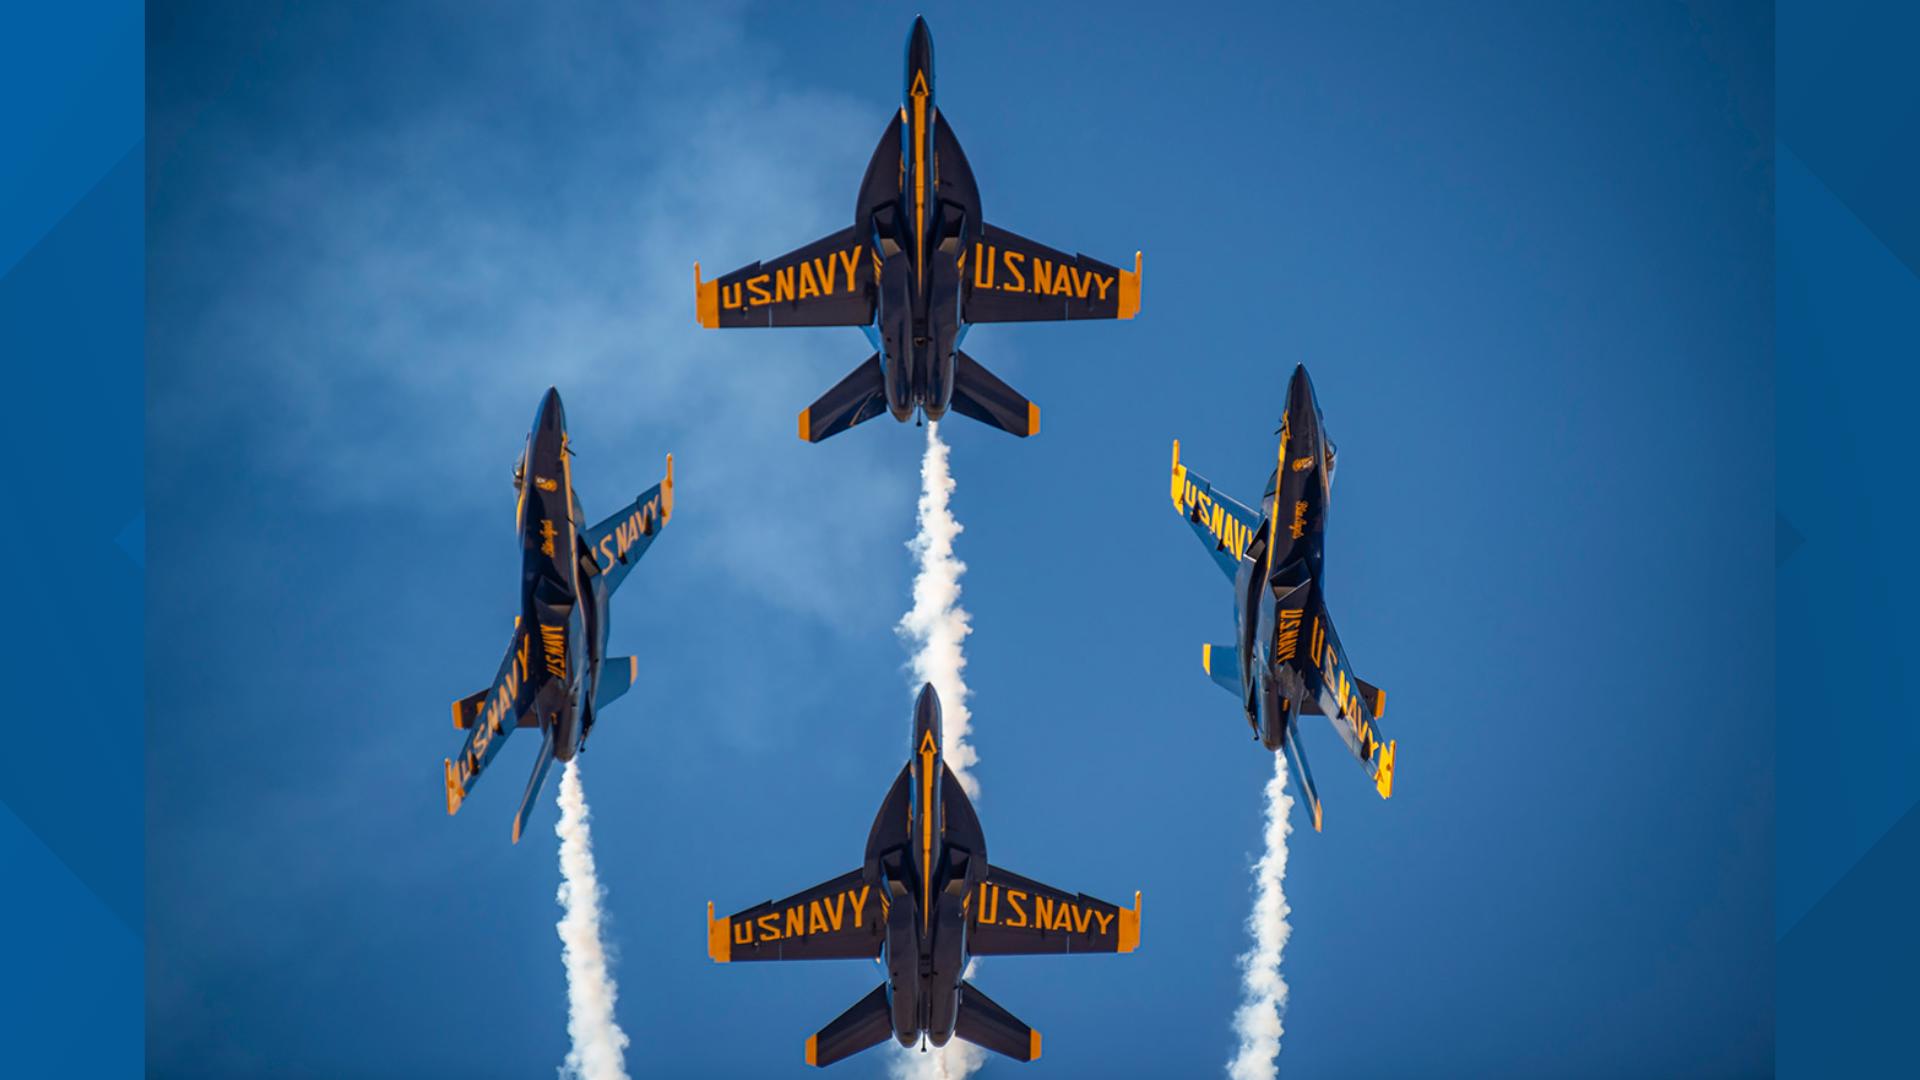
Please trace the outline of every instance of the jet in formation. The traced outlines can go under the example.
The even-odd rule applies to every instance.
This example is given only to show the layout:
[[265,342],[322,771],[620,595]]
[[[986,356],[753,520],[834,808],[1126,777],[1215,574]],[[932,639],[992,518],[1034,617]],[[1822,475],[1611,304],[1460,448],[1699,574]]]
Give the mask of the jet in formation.
[[583,748],[599,710],[628,691],[637,676],[637,657],[605,657],[610,598],[671,517],[673,506],[673,464],[669,454],[664,479],[608,519],[587,529],[571,475],[572,454],[560,395],[550,388],[541,402],[512,477],[517,494],[516,527],[521,543],[520,606],[510,643],[491,686],[452,703],[453,725],[469,733],[458,757],[443,763],[447,810],[453,815],[515,728],[539,728],[542,741],[532,774],[513,822],[513,842],[518,841],[553,760],[569,761]]
[[824,1067],[893,1037],[908,1048],[923,1040],[936,1048],[956,1037],[1023,1062],[1040,1057],[1041,1036],[961,977],[971,956],[1133,951],[1140,940],[1140,894],[1131,909],[1053,888],[990,864],[982,829],[959,781],[944,762],[940,702],[931,684],[920,691],[914,710],[912,753],[887,794],[871,827],[862,866],[782,900],[765,902],[717,920],[708,904],[708,949],[717,962],[877,958],[886,970],[886,981],[805,1042],[805,1059]]
[[1140,307],[1141,254],[1130,271],[1081,255],[1068,255],[986,222],[973,173],[948,122],[936,105],[932,39],[924,19],[916,18],[907,41],[903,105],[891,116],[859,186],[852,225],[787,254],[704,282],[695,266],[697,319],[705,327],[857,326],[864,328],[875,353],[798,416],[799,438],[816,443],[886,411],[903,423],[917,412],[938,421],[949,409],[1022,438],[1038,432],[1039,409],[959,348],[971,324],[1134,317]]
[[1375,783],[1382,799],[1391,796],[1396,743],[1384,739],[1377,724],[1384,711],[1385,692],[1356,676],[1332,625],[1324,597],[1324,530],[1337,455],[1305,367],[1295,367],[1279,432],[1278,462],[1267,484],[1259,513],[1218,490],[1181,463],[1179,441],[1174,441],[1170,498],[1233,584],[1237,640],[1234,645],[1204,644],[1201,663],[1213,681],[1240,698],[1255,736],[1271,751],[1282,751],[1319,832],[1323,811],[1297,734],[1300,715],[1325,715]]

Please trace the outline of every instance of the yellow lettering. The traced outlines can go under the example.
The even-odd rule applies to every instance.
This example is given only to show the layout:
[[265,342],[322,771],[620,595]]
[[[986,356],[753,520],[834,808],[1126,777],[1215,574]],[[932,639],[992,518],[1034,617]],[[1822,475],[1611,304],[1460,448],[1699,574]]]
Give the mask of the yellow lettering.
[[792,265],[775,272],[774,284],[775,288],[774,297],[775,301],[790,301],[795,299],[795,269]]
[[1113,276],[1090,274],[1098,290],[1098,299],[1104,301],[1107,295],[1107,291],[1114,281]]
[[820,296],[819,283],[812,264],[808,262],[804,262],[799,265],[799,273],[798,296],[803,299]]
[[1064,265],[1056,266],[1056,272],[1052,294],[1057,296],[1062,295],[1071,296],[1073,289],[1070,274],[1070,268]]
[[856,268],[859,263],[858,257],[862,248],[859,244],[849,251],[840,254],[845,271],[848,291],[853,291],[856,283]]
[[[871,885],[863,885],[853,900],[853,913],[854,919],[853,924],[855,928],[861,928],[865,905],[871,888]],[[849,895],[854,895],[850,891]]]
[[805,932],[805,907],[801,904],[788,909],[786,913],[785,936],[789,937],[802,936]]
[[821,281],[823,295],[830,295],[835,292],[839,266],[838,261],[830,255],[823,260],[819,259],[814,260],[814,268]]
[[992,289],[994,285],[995,255],[997,249],[976,242],[975,253],[974,288]]
[[740,922],[732,925],[732,938],[734,944],[743,946],[752,944],[753,938],[753,922]]
[[1051,262],[1036,257],[1032,261],[1033,291],[1040,294],[1048,294],[1052,292],[1052,275],[1055,268]]
[[1013,929],[1028,926],[1027,915],[1020,902],[1027,898],[1028,894],[1021,890],[1008,890],[1006,895],[1008,903],[1013,912],[1014,917],[1007,920],[1005,924]]
[[1021,252],[1011,250],[1004,252],[1005,267],[1011,279],[1010,283],[1002,286],[1003,291],[1010,291],[1018,292],[1026,290],[1026,276],[1017,263],[1025,261],[1026,255]]
[[761,941],[773,941],[778,940],[782,937],[778,922],[779,916],[777,912],[772,912],[758,918],[758,936]]
[[808,933],[820,933],[829,930],[830,926],[821,901],[816,899],[808,905],[809,918]]
[[1040,929],[1052,929],[1054,920],[1053,913],[1053,901],[1050,897],[1035,895],[1034,902],[1033,924]]
[[826,909],[831,925],[831,930],[838,931],[843,927],[846,903],[850,892],[842,892],[827,902]]
[[1094,914],[1099,921],[1100,927],[1099,933],[1103,935],[1107,933],[1114,917],[1112,914],[1096,912]]
[[736,282],[730,285],[723,285],[720,289],[723,307],[730,309],[738,309],[744,307],[743,292],[743,283]]
[[749,279],[745,282],[750,298],[750,303],[756,306],[767,304],[771,299],[771,295],[767,289],[767,285],[771,278],[769,274],[762,273]]
[[1086,932],[1092,920],[1093,913],[1091,909],[1083,908],[1077,908],[1074,913],[1075,917],[1074,931],[1081,933]]
[[614,560],[614,555],[611,549],[614,542],[614,537],[610,535],[603,538],[598,549],[598,561],[603,571],[610,569]]

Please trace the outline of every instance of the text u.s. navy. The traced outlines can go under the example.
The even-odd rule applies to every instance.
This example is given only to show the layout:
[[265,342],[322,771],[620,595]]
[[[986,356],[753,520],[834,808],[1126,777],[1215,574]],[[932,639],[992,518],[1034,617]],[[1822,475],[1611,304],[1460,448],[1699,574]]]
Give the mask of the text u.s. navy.
[[873,821],[861,867],[783,900],[766,902],[717,920],[708,906],[708,949],[715,961],[838,959],[881,959],[887,980],[806,1042],[806,1062],[823,1067],[893,1037],[906,1047],[923,1040],[938,1048],[955,1036],[1024,1062],[1040,1056],[1040,1036],[961,977],[970,956],[1133,951],[1140,940],[1140,900],[1130,910],[1081,894],[1067,893],[989,864],[981,825],[958,780],[944,762],[940,703],[931,685],[926,685],[915,702],[912,751]]
[[1323,586],[1324,530],[1337,456],[1304,366],[1295,367],[1279,432],[1278,459],[1258,513],[1223,493],[1181,463],[1179,442],[1174,443],[1170,494],[1174,504],[1234,584],[1236,645],[1203,645],[1201,663],[1216,683],[1240,697],[1253,732],[1269,750],[1283,751],[1318,832],[1322,822],[1321,804],[1297,736],[1299,715],[1325,714],[1386,799],[1391,795],[1396,745],[1382,736],[1377,723],[1384,711],[1385,692],[1356,677],[1330,621]]
[[491,687],[452,703],[453,726],[469,732],[459,757],[443,762],[448,814],[454,814],[515,727],[539,727],[543,741],[512,827],[516,844],[552,761],[570,761],[584,745],[599,709],[628,691],[637,675],[637,657],[605,658],[611,596],[671,516],[673,508],[673,458],[668,454],[665,478],[625,508],[591,528],[581,529],[584,516],[571,479],[572,454],[559,393],[550,388],[539,405],[533,427],[514,469],[516,528],[521,539],[520,610],[509,647]]
[[852,226],[768,262],[752,264],[705,282],[696,263],[696,315],[705,327],[860,326],[876,352],[799,416],[799,437],[815,443],[887,411],[903,422],[917,411],[936,421],[949,409],[1024,438],[1038,431],[1039,409],[958,348],[970,326],[977,323],[1134,317],[1140,307],[1141,255],[1130,270],[1049,248],[986,222],[968,160],[934,99],[933,46],[926,22],[916,18],[907,42],[903,104],[889,121],[860,184]]

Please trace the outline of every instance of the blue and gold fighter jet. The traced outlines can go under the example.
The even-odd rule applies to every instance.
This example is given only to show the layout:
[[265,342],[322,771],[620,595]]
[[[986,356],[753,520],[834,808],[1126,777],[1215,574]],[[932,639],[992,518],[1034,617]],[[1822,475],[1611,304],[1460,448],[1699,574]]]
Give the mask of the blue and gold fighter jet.
[[787,254],[703,282],[695,264],[697,319],[705,327],[859,326],[876,352],[798,416],[799,438],[815,443],[886,412],[903,423],[917,411],[936,421],[950,409],[1022,438],[1038,432],[1039,409],[958,348],[973,324],[1048,320],[1133,318],[1140,308],[1141,254],[1131,270],[1047,247],[986,222],[971,167],[943,113],[935,104],[933,46],[925,19],[916,18],[908,38],[902,104],[890,118],[859,187],[851,226]]
[[826,1066],[885,1041],[890,1034],[904,1047],[924,1040],[937,1048],[956,1037],[1023,1062],[1040,1057],[1041,1036],[962,978],[970,956],[1132,952],[1140,941],[1140,897],[1129,910],[1088,896],[1064,892],[990,864],[980,823],[956,775],[944,764],[940,701],[931,685],[924,686],[915,704],[912,750],[873,821],[860,867],[782,900],[765,902],[718,920],[708,904],[708,950],[717,962],[840,959],[880,960],[887,979],[806,1042],[805,1059],[809,1065]]
[[1181,463],[1179,441],[1174,441],[1170,498],[1233,584],[1238,638],[1234,645],[1203,645],[1202,665],[1215,682],[1240,698],[1254,734],[1271,751],[1283,751],[1318,832],[1322,825],[1322,807],[1297,736],[1300,715],[1325,715],[1375,783],[1382,799],[1391,796],[1396,743],[1383,739],[1377,723],[1384,710],[1385,692],[1357,677],[1333,629],[1323,589],[1324,528],[1337,456],[1304,366],[1295,367],[1281,424],[1277,467],[1268,482],[1259,513],[1219,491]]
[[513,825],[513,840],[517,844],[552,761],[570,761],[585,744],[599,709],[629,691],[637,674],[637,657],[605,657],[611,596],[672,516],[674,480],[671,454],[662,481],[604,521],[587,529],[571,475],[572,452],[559,393],[550,388],[541,402],[512,478],[517,493],[516,526],[522,551],[519,606],[512,638],[491,687],[452,703],[453,726],[469,732],[459,757],[444,762],[444,779],[448,814],[455,813],[515,728],[538,728],[543,741]]

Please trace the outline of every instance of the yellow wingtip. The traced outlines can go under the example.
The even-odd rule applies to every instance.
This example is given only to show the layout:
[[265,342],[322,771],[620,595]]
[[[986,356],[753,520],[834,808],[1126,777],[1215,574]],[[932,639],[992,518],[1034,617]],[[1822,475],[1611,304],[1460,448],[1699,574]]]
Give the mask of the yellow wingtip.
[[463,801],[464,795],[461,791],[458,780],[450,759],[443,759],[444,780],[447,804],[447,811],[450,816],[456,813]]
[[1040,410],[1036,403],[1029,401],[1028,406],[1028,436],[1037,435],[1040,429]]
[[1118,308],[1117,317],[1121,319],[1133,319],[1140,309],[1141,297],[1141,281],[1143,269],[1143,252],[1137,251],[1134,271],[1121,270],[1118,295]]
[[724,963],[730,962],[731,932],[731,917],[715,920],[714,915],[714,904],[710,900],[707,905],[708,933],[708,949],[710,958],[715,962]]
[[1133,908],[1121,908],[1118,912],[1118,936],[1116,952],[1129,953],[1138,948],[1140,936],[1140,923],[1142,904],[1141,893],[1136,891]]
[[817,1041],[818,1035],[807,1037],[805,1049],[805,1060],[807,1065],[812,1066],[817,1066]]
[[1042,1049],[1042,1034],[1037,1030],[1030,1029],[1030,1052],[1029,1061],[1037,1060],[1041,1057]]
[[672,453],[667,453],[665,461],[665,473],[662,483],[661,506],[661,524],[666,524],[671,520],[675,503],[675,482],[674,457]]
[[1383,754],[1376,776],[1376,788],[1383,799],[1391,798],[1396,749],[1396,741],[1390,740]]
[[1209,643],[1203,643],[1202,650],[1202,657],[1203,669],[1207,674],[1211,675],[1211,653],[1212,645]]
[[694,265],[696,288],[696,315],[698,324],[706,328],[717,328],[719,324],[719,301],[718,280],[708,282],[701,280],[700,264],[696,261]]
[[1172,444],[1172,458],[1170,496],[1178,512],[1183,506],[1186,483],[1186,469],[1180,459],[1180,442],[1176,437]]
[[804,442],[811,442],[810,407],[800,411],[798,418],[798,438]]

